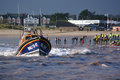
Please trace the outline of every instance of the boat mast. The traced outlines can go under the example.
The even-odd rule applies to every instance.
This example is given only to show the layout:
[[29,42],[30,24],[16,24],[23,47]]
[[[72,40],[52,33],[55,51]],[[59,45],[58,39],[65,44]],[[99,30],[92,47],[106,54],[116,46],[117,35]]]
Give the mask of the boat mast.
[[39,18],[40,16],[39,21],[40,27],[42,24],[41,20],[42,16],[42,11],[40,7],[39,12]]
[[20,25],[20,16],[19,7],[19,3],[17,4],[18,12],[18,25]]

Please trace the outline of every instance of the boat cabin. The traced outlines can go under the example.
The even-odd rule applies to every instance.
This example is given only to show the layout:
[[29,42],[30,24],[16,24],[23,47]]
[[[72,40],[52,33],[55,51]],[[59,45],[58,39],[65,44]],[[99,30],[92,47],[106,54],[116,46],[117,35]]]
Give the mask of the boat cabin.
[[30,35],[32,34],[28,34],[28,35],[23,36],[20,41],[20,45],[28,40],[32,39],[30,38],[35,38],[39,36],[36,34]]
[[[20,45],[25,42],[31,39],[39,36],[37,30],[35,28],[31,27],[24,27],[23,35],[20,40],[20,44],[18,45]],[[42,34],[42,32],[39,33]]]

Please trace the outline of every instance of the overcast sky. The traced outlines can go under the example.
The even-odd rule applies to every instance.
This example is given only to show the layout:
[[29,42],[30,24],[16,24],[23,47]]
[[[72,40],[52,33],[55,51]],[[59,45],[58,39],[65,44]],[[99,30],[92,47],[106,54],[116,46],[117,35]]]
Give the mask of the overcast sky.
[[115,14],[120,14],[120,0],[0,0],[0,14],[3,14],[8,12],[9,13],[16,13],[18,12],[17,5],[18,4],[19,4],[20,12],[20,13],[39,14],[41,8],[43,14],[51,14],[59,12],[65,13],[67,12],[71,14],[75,14],[78,15],[82,10],[87,9],[90,11],[94,12],[94,11],[98,14],[112,14],[117,15]]

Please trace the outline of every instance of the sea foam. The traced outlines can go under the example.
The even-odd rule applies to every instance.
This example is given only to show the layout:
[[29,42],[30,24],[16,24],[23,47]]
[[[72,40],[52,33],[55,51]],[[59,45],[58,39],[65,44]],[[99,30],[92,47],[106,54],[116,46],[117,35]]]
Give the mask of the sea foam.
[[0,47],[0,56],[15,56],[16,49],[12,47]]
[[78,54],[82,54],[91,53],[91,50],[90,50],[86,48],[78,48],[74,49],[64,48],[52,48],[51,53],[50,51],[50,55],[55,56],[64,56]]
[[[69,48],[52,48],[48,56],[64,56],[78,54],[84,54],[92,52],[90,51],[92,50],[90,50],[86,48],[77,48],[73,49]],[[0,56],[15,56],[15,54],[17,50],[17,48],[9,47],[0,47]],[[26,56],[30,57],[35,56],[39,56],[39,52],[38,54],[27,55],[23,55],[21,56]]]

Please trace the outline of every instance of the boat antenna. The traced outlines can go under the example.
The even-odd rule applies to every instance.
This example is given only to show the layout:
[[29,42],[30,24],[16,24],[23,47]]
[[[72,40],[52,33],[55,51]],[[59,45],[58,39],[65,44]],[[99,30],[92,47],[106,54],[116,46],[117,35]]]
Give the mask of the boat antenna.
[[40,36],[43,36],[43,33],[40,27]]
[[39,21],[40,27],[42,24],[41,20],[42,16],[42,11],[40,7],[39,12]]
[[19,22],[18,20],[18,25],[20,25],[19,20],[20,22],[20,16],[19,7],[19,3],[17,4],[18,10],[18,18]]

